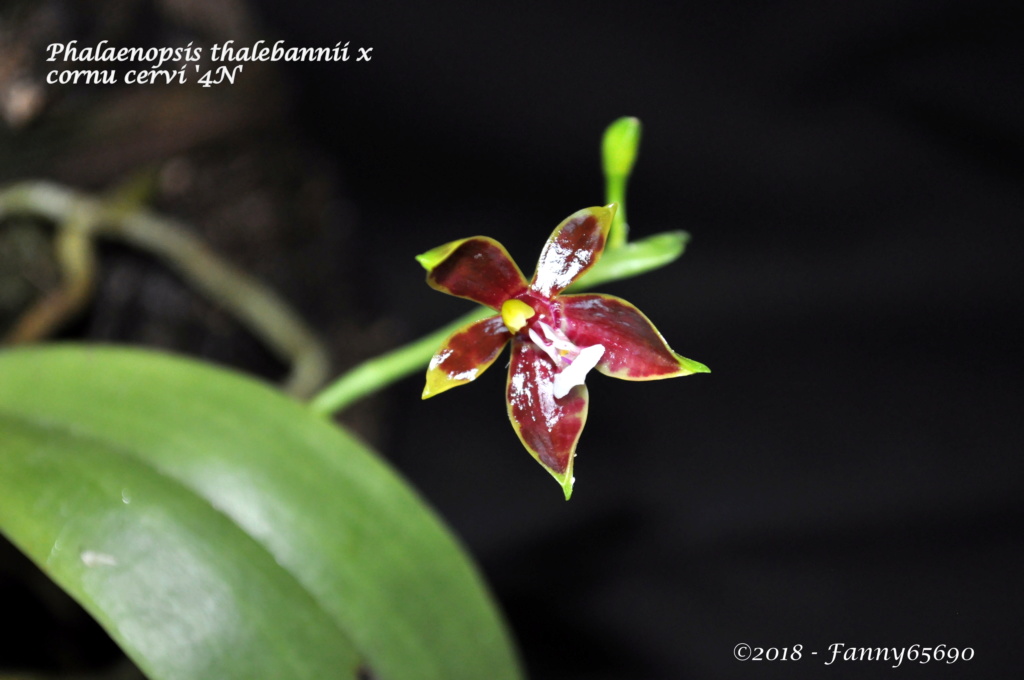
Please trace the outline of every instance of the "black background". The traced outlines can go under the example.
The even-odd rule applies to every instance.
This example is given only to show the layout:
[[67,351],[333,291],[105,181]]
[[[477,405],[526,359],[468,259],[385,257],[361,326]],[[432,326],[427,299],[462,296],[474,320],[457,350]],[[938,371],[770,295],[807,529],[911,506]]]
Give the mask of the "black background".
[[[623,383],[599,376],[590,379],[591,411],[579,448],[576,491],[571,502],[520,447],[503,413],[501,368],[464,387],[421,404],[418,377],[390,389],[384,451],[453,525],[481,561],[514,626],[535,678],[1010,677],[1023,669],[1021,375],[1024,118],[1022,31],[1007,3],[950,2],[784,3],[522,3],[502,7],[466,2],[299,7],[267,1],[263,11],[275,34],[300,42],[374,46],[372,63],[291,69],[305,130],[335,153],[353,187],[363,248],[379,308],[404,319],[414,337],[467,307],[427,289],[409,257],[447,240],[480,233],[500,239],[528,272],[549,230],[571,211],[603,201],[597,146],[602,128],[619,115],[636,115],[645,123],[641,156],[630,186],[629,214],[634,236],[683,227],[694,236],[685,257],[667,269],[606,287],[646,311],[677,351],[709,364],[713,374],[657,383]],[[822,666],[834,641],[853,646],[949,645],[975,648],[975,661],[940,668],[863,662]],[[805,646],[799,663],[736,662],[732,650],[741,641],[756,646]]]
[[[356,290],[357,315],[362,321],[387,320],[394,335],[379,351],[427,333],[470,307],[429,289],[412,256],[447,241],[480,233],[499,239],[528,273],[553,226],[576,209],[604,202],[598,147],[604,126],[623,114],[641,118],[645,135],[629,193],[629,220],[636,237],[682,227],[693,235],[686,255],[668,268],[602,288],[642,308],[678,352],[710,365],[713,374],[652,383],[625,383],[594,374],[571,502],[522,448],[506,420],[501,363],[475,383],[422,403],[420,376],[397,383],[382,398],[375,444],[446,518],[480,562],[515,631],[531,678],[545,679],[1014,677],[1024,669],[1024,527],[1020,353],[1024,306],[1021,229],[1024,218],[1024,30],[1010,3],[972,1],[612,3],[587,2],[491,4],[444,0],[426,4],[258,2],[263,34],[296,45],[372,46],[372,61],[284,66],[290,121],[344,181],[354,226],[332,277]],[[845,662],[823,667],[831,643],[870,647],[945,646],[974,648],[975,660],[949,666]],[[799,662],[736,661],[736,644],[804,648]]]

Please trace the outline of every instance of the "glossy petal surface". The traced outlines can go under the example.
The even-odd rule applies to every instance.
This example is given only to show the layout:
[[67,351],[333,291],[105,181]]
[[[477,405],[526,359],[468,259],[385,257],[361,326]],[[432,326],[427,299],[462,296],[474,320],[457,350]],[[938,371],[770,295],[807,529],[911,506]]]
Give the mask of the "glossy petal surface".
[[551,298],[567,287],[597,262],[604,248],[615,208],[611,207],[592,207],[578,211],[564,220],[554,231],[542,251],[531,286],[534,291],[546,297]]
[[422,254],[417,258],[428,271],[427,282],[433,288],[452,295],[472,300],[499,311],[504,301],[527,290],[525,278],[506,250],[499,242],[487,237],[477,236],[449,243]]
[[431,359],[426,376],[426,382],[422,395],[425,399],[457,386],[473,381],[487,369],[497,358],[511,336],[504,323],[501,316],[493,316],[463,327],[449,337]]
[[614,296],[589,294],[585,295],[565,295],[558,298],[566,324],[566,335],[579,346],[603,345],[606,351],[596,368],[600,372],[613,377],[629,380],[654,380],[710,371],[704,365],[681,356],[672,351],[654,325],[632,304]]
[[585,386],[574,387],[564,398],[554,397],[554,367],[548,358],[532,343],[514,340],[507,385],[508,413],[514,428],[525,447],[560,483],[568,500],[572,490],[573,461],[576,445],[586,420],[588,404],[588,392]]

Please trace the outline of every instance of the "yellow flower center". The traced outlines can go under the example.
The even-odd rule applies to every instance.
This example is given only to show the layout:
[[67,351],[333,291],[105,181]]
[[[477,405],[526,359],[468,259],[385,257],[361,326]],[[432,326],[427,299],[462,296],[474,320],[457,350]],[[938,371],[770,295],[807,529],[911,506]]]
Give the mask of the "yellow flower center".
[[501,309],[501,315],[504,323],[510,332],[514,334],[520,331],[526,324],[528,319],[534,316],[536,312],[529,304],[517,299],[509,299],[504,302]]

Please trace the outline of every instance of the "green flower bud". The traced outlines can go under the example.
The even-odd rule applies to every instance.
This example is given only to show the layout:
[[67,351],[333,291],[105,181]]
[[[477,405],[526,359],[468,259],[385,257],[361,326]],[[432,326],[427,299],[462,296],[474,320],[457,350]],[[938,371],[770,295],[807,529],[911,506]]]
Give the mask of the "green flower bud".
[[625,177],[629,175],[636,160],[640,140],[641,126],[639,119],[632,117],[622,117],[613,122],[606,130],[603,137],[602,146],[603,166],[605,175],[609,177]]

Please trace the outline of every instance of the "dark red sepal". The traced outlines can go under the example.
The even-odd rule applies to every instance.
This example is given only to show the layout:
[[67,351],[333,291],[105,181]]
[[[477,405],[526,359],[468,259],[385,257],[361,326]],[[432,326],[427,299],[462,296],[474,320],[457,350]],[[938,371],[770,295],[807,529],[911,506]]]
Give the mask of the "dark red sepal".
[[504,300],[517,296],[527,291],[525,278],[504,247],[497,241],[488,237],[476,236],[445,244],[418,256],[417,260],[428,270],[427,282],[433,288],[452,295],[472,300],[499,311]]
[[646,316],[630,303],[614,296],[594,294],[560,296],[557,300],[564,320],[565,334],[576,344],[585,347],[599,344],[605,346],[605,353],[596,368],[603,374],[627,380],[652,380],[710,371],[704,365],[676,354]]
[[553,392],[554,368],[548,356],[531,343],[515,339],[513,343],[507,386],[508,415],[518,436],[531,455],[546,468],[562,486],[567,500],[572,490],[575,449],[586,420],[588,405],[588,393],[585,385],[576,386],[564,397],[556,399]]
[[511,336],[500,316],[493,316],[470,324],[461,328],[448,337],[431,359],[426,376],[426,381],[422,396],[423,400],[455,387],[473,381],[487,369],[498,357]]

